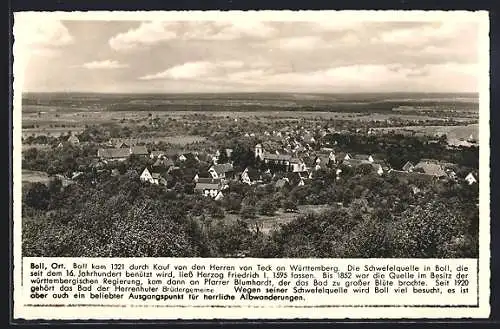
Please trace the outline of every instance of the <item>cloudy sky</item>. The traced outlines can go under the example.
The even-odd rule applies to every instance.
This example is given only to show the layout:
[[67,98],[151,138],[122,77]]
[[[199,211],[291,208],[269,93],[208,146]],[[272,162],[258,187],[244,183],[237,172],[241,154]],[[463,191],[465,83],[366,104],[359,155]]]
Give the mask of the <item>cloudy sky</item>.
[[226,14],[223,19],[171,20],[79,20],[47,18],[15,20],[16,55],[23,64],[24,72],[23,91],[140,92],[255,92],[266,91],[289,92],[379,92],[404,91],[427,92],[475,92],[478,88],[478,39],[479,27],[476,20],[406,20],[392,21],[361,19],[326,19],[303,21],[260,20],[257,15],[248,20]]

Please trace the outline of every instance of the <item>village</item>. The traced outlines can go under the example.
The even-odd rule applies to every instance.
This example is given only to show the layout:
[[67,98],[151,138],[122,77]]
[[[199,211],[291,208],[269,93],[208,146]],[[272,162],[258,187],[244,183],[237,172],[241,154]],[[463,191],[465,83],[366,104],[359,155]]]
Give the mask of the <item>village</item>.
[[[320,170],[333,171],[337,180],[342,179],[343,170],[350,168],[359,170],[380,176],[392,176],[426,181],[445,180],[456,182],[463,181],[470,185],[478,182],[478,171],[474,170],[457,175],[459,165],[440,160],[422,158],[417,162],[406,161],[400,168],[394,168],[384,159],[371,154],[357,154],[342,151],[335,141],[331,142],[328,136],[336,131],[332,128],[312,131],[302,128],[294,131],[284,129],[264,132],[258,135],[254,133],[244,133],[240,138],[260,142],[247,152],[254,153],[248,164],[240,161],[238,167],[234,167],[233,148],[217,148],[215,152],[195,151],[181,152],[177,149],[158,149],[153,145],[148,149],[139,139],[129,138],[112,138],[97,150],[97,154],[88,167],[101,175],[107,172],[112,176],[120,175],[120,164],[131,157],[143,158],[144,168],[138,172],[141,181],[167,188],[169,182],[174,174],[191,165],[194,169],[191,179],[194,184],[193,192],[221,201],[229,187],[229,182],[237,181],[250,185],[264,185],[272,182],[277,188],[285,186],[304,186]],[[54,175],[68,185],[76,181],[86,172],[82,171],[75,171],[67,176],[60,173]],[[68,145],[79,148],[80,142],[76,135],[70,135],[66,141],[58,144],[58,149]],[[469,142],[475,143],[471,135]],[[368,131],[368,135],[374,132]]]

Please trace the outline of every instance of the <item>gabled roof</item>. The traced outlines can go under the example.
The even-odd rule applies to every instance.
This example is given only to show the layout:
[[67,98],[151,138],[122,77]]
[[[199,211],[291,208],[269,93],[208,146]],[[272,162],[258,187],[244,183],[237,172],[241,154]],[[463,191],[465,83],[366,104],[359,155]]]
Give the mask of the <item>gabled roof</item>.
[[109,159],[118,158],[125,158],[129,156],[130,154],[130,150],[128,149],[106,148],[108,149],[98,149],[98,157]]
[[243,171],[246,172],[250,180],[256,180],[260,179],[260,174],[258,170],[254,168],[248,167]]
[[268,153],[266,152],[263,157],[265,159],[281,161],[289,161],[293,158],[292,157],[291,155],[284,154],[280,154],[280,155]]
[[136,155],[147,155],[149,154],[146,147],[144,146],[134,146],[130,148],[130,153]]
[[404,170],[404,171],[412,169],[414,166],[414,164],[412,162],[408,161],[403,165],[402,170]]
[[221,184],[221,180],[219,179],[210,178],[206,177],[199,177],[197,183],[210,184]]
[[357,166],[365,164],[373,164],[369,161],[367,160],[356,159],[352,158],[348,160],[343,160],[343,162],[342,163],[349,166]]
[[474,178],[477,182],[478,178],[478,174],[475,172],[469,172],[465,177],[465,178],[473,176],[471,177]]
[[73,135],[71,135],[67,140],[68,142],[73,143],[79,143],[79,140],[77,136]]
[[446,176],[446,173],[440,165],[435,163],[423,162],[419,162],[416,166],[415,164],[414,170],[417,169],[422,169],[425,174],[430,175],[437,177],[441,177]]
[[169,167],[174,165],[174,163],[171,159],[167,158],[165,159],[157,159],[153,165],[155,167],[161,167],[159,166],[165,167]]
[[203,183],[197,182],[195,188],[193,189],[198,190],[208,190],[206,189],[213,190],[218,190],[221,188],[220,184],[214,183]]
[[234,169],[232,164],[230,163],[226,163],[222,164],[216,164],[211,167],[211,169],[215,170],[216,173],[220,175],[221,174],[233,171]]
[[368,160],[370,156],[371,155],[365,154],[353,154],[351,155],[353,159],[364,160]]
[[395,170],[393,170],[389,171],[390,176],[391,175],[402,178],[416,178],[423,179],[427,181],[433,180],[434,176],[423,173],[415,172],[411,172]]
[[165,155],[165,152],[163,151],[153,150],[155,151],[151,151],[150,154],[152,156],[156,157],[160,156]]

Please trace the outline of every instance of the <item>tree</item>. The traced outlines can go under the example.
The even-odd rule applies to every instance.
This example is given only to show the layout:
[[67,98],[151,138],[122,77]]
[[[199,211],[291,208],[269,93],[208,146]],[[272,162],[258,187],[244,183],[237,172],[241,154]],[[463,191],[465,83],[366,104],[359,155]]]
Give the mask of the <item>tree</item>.
[[240,195],[234,192],[230,192],[230,193],[227,197],[223,199],[223,203],[226,210],[232,213],[238,213],[241,209],[242,197],[241,199]]
[[270,216],[274,216],[276,209],[275,205],[274,204],[271,200],[265,199],[263,201],[259,202],[259,213],[262,215]]
[[296,212],[298,208],[297,205],[297,201],[292,198],[288,198],[283,201],[282,206],[285,212]]
[[230,160],[227,155],[225,148],[220,148],[219,151],[218,163],[226,163]]
[[241,209],[240,214],[243,219],[252,219],[256,218],[256,211],[254,206],[248,205],[244,205]]
[[24,200],[27,205],[36,209],[46,210],[50,202],[50,195],[47,186],[41,183],[36,182],[31,185],[27,190]]

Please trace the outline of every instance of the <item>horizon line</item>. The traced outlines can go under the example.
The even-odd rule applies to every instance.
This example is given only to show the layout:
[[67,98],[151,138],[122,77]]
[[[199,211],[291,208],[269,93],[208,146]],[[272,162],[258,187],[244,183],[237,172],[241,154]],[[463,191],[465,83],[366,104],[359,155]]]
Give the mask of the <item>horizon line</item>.
[[157,95],[182,94],[190,95],[188,94],[325,94],[329,95],[342,94],[481,94],[477,91],[441,91],[437,92],[433,91],[366,91],[358,92],[354,91],[350,92],[320,92],[310,91],[312,92],[300,91],[295,92],[293,91],[242,91],[220,92],[216,91],[212,92],[161,92],[157,91],[145,92],[141,91],[121,92],[111,92],[89,91],[22,91],[21,94],[35,93],[42,94],[54,94],[58,93],[63,94],[75,93],[82,94],[153,94]]

